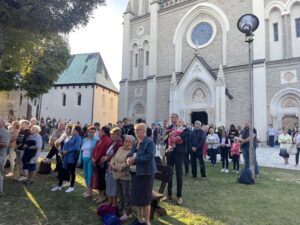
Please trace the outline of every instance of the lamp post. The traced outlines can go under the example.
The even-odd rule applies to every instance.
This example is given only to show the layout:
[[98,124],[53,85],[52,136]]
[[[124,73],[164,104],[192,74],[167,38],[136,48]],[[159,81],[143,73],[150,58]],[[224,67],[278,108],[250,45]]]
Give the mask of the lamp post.
[[254,136],[253,132],[254,124],[254,105],[253,84],[253,44],[254,36],[253,32],[258,28],[259,24],[259,20],[255,15],[251,14],[246,14],[242,16],[238,19],[237,26],[239,30],[239,31],[245,34],[245,40],[248,44],[249,69],[249,82],[250,98],[249,111],[250,115],[249,126],[249,144],[250,142],[249,151],[249,167],[253,181],[255,180],[255,159],[254,154],[255,156],[254,147]]
[[20,102],[21,90],[21,86],[23,78],[21,74],[19,73],[18,72],[15,76],[15,80],[17,81],[18,85],[18,106],[17,121],[20,117],[21,101]]

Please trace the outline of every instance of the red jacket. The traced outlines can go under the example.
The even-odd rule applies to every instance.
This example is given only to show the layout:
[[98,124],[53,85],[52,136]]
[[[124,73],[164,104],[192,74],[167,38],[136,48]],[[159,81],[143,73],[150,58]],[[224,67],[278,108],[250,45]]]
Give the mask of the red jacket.
[[112,157],[113,157],[120,147],[124,146],[123,145],[122,139],[118,140],[115,144],[113,148],[113,153],[108,159],[108,163],[110,161]]
[[239,155],[240,153],[240,144],[238,143],[233,143],[231,146],[231,155]]
[[96,143],[92,153],[92,159],[93,157],[96,161],[96,164],[100,164],[101,162],[101,158],[106,155],[106,152],[109,147],[110,146],[112,142],[109,136],[103,134],[99,140]]

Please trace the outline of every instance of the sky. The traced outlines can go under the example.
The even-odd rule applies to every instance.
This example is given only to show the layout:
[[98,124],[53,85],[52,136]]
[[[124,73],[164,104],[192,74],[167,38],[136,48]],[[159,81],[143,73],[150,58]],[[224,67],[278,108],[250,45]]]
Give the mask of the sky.
[[71,48],[71,54],[84,53],[100,52],[101,55],[112,80],[119,90],[119,81],[121,80],[122,62],[122,57],[123,21],[123,14],[126,8],[128,0],[106,0],[106,6],[102,6],[95,10],[93,16],[86,27],[82,27],[70,33],[69,37],[69,41]]

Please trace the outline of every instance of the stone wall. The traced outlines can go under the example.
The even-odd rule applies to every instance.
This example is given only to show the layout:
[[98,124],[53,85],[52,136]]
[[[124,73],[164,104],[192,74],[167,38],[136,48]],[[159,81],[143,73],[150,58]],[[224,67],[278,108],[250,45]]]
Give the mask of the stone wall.
[[25,92],[21,92],[22,96],[22,102],[20,106],[19,107],[20,99],[19,95],[17,91],[11,91],[9,92],[5,91],[1,91],[0,94],[0,116],[5,119],[7,120],[12,119],[12,120],[17,119],[19,113],[19,118],[27,118],[27,110],[29,101],[27,97],[25,96]]

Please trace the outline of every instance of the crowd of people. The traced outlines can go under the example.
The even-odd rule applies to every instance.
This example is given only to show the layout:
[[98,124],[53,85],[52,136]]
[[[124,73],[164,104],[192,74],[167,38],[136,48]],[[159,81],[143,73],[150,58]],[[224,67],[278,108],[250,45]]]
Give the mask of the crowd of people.
[[[0,117],[0,196],[2,195],[3,187],[4,165],[7,159],[10,163],[9,171],[5,176],[10,177],[15,175],[15,163],[17,167],[17,175],[15,179],[29,185],[33,183],[38,159],[46,141],[49,143],[50,149],[45,159],[41,161],[45,164],[51,164],[52,158],[56,158],[57,185],[52,188],[52,192],[62,191],[66,187],[65,193],[74,192],[76,177],[76,168],[82,165],[86,188],[82,198],[89,198],[100,204],[106,201],[108,205],[118,208],[120,219],[125,222],[132,213],[132,207],[136,207],[136,220],[131,224],[150,224],[150,207],[152,196],[153,182],[156,171],[155,156],[159,156],[162,163],[174,168],[176,179],[176,203],[180,206],[183,202],[182,196],[183,174],[188,175],[191,167],[191,176],[196,179],[198,170],[196,166],[199,162],[201,178],[206,179],[206,160],[215,168],[217,164],[217,154],[221,155],[221,173],[227,173],[232,172],[239,173],[240,167],[239,162],[241,153],[243,155],[245,168],[249,168],[249,125],[246,121],[243,129],[232,124],[228,130],[223,126],[219,127],[204,125],[198,120],[192,125],[185,124],[174,112],[170,117],[170,125],[167,120],[160,124],[152,123],[149,128],[144,120],[138,119],[134,125],[126,118],[117,122],[116,125],[111,124],[101,127],[98,122],[90,126],[81,127],[79,123],[75,125],[62,121],[55,123],[48,121],[40,120],[39,125],[37,119],[14,121],[8,124]],[[288,149],[293,142],[298,150],[295,157],[298,166],[300,147],[300,129],[291,137],[284,128],[278,136],[278,142],[280,146],[280,154],[288,164],[289,153]],[[167,194],[163,200],[171,202],[173,193],[173,178],[168,182]],[[255,128],[253,142],[255,151],[259,141]],[[259,177],[259,167],[254,153],[255,163],[255,176]],[[271,137],[268,142],[272,146],[275,139]],[[270,128],[267,135],[272,136],[273,132]],[[97,190],[97,195],[93,197],[93,190]],[[228,167],[232,161],[232,168]]]

